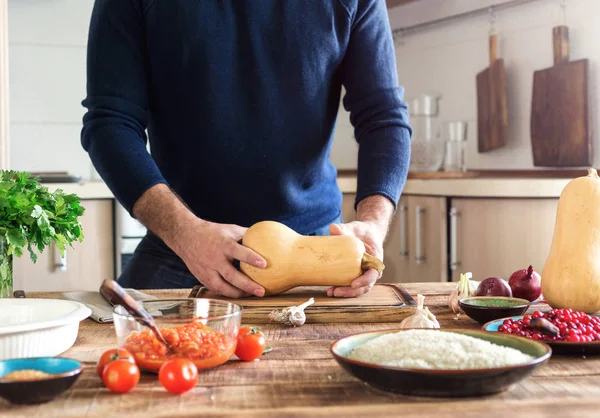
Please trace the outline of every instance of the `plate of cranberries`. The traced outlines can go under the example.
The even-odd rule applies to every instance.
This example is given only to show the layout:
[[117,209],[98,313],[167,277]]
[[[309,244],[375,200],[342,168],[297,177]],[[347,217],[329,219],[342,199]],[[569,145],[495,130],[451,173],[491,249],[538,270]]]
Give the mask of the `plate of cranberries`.
[[536,311],[531,315],[517,316],[495,320],[485,324],[482,329],[489,332],[500,332],[533,339],[548,344],[552,349],[554,354],[571,355],[583,355],[600,354],[600,316],[591,316],[583,312],[579,312],[568,309],[553,309],[547,312]]

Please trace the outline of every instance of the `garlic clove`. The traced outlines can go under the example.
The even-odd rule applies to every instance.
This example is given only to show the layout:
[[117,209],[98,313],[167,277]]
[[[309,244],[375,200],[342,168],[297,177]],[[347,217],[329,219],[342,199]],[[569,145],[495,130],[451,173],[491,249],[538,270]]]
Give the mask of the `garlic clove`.
[[306,320],[306,316],[303,310],[301,310],[297,308],[292,308],[290,316],[290,323],[294,326],[300,326],[304,324]]
[[440,328],[439,323],[433,314],[428,309],[423,307],[424,303],[424,296],[418,293],[417,298],[417,308],[414,314],[404,319],[400,324],[400,328]]
[[306,315],[304,311],[310,305],[314,304],[314,298],[311,298],[307,301],[300,305],[296,306],[287,307],[280,310],[274,310],[269,314],[269,318],[273,321],[292,326],[299,326],[303,325],[306,321]]
[[456,289],[451,292],[448,298],[448,306],[456,315],[456,313],[460,313],[462,310],[458,302],[459,300],[458,290]]

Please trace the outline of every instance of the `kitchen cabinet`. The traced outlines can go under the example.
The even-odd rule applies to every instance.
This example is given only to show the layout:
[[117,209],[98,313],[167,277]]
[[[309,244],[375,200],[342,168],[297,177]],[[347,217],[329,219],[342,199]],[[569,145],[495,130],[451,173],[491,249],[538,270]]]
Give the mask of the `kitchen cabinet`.
[[408,233],[408,197],[402,196],[398,203],[398,209],[392,220],[384,246],[384,259],[385,269],[380,282],[405,282],[409,281],[410,275],[410,267]]
[[397,277],[402,277],[404,282],[432,282],[447,281],[448,273],[447,250],[447,206],[445,197],[413,196],[408,196],[408,248],[409,270],[408,275],[401,274]]
[[[57,250],[53,245],[47,248],[38,257],[37,263],[33,264],[26,252],[22,257],[14,258],[14,289],[21,289],[27,292],[36,291],[97,291],[103,279],[114,279],[114,237],[113,208],[114,202],[111,198],[100,200],[82,200],[82,206],[86,209],[81,219],[84,236],[83,242],[73,242],[73,248],[67,247],[65,259],[61,260]],[[66,260],[66,266],[62,269],[55,265]]]
[[356,195],[355,193],[343,193],[342,214],[342,219],[344,223],[352,222],[352,221],[356,220],[356,214],[354,206]]
[[531,264],[535,270],[541,273],[549,251],[553,234],[558,198],[529,199],[489,198],[453,198],[449,210],[450,228],[450,265],[453,281],[458,281],[460,273],[469,271],[473,273],[473,279],[479,281],[492,276],[508,279],[515,270],[526,268]]
[[[399,201],[397,211],[391,223],[389,232],[384,245],[384,263],[386,267],[380,282],[432,282],[447,281],[448,274],[447,253],[447,238],[446,227],[447,209],[445,197],[402,196]],[[344,221],[348,222],[355,219],[353,205],[355,194],[344,194],[344,202],[342,210]]]

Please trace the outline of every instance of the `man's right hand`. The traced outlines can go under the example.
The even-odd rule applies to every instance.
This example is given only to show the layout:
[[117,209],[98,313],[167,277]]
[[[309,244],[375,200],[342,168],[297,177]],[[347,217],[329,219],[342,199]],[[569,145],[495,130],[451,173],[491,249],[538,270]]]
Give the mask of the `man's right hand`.
[[236,269],[232,263],[234,259],[259,268],[266,268],[266,260],[250,249],[238,243],[242,238],[247,228],[236,225],[218,224],[197,219],[192,221],[190,227],[180,238],[175,246],[174,250],[183,260],[191,272],[205,287],[214,292],[227,297],[236,298],[252,295],[262,297],[265,293],[264,288]]
[[196,217],[174,193],[165,184],[158,184],[146,190],[133,206],[133,213],[139,221],[156,234],[182,259],[194,277],[211,291],[227,297],[237,298],[248,295],[264,296],[265,292],[264,288],[236,269],[232,263],[234,259],[259,268],[266,268],[266,260],[248,248],[238,243],[247,229],[240,226],[208,222]]

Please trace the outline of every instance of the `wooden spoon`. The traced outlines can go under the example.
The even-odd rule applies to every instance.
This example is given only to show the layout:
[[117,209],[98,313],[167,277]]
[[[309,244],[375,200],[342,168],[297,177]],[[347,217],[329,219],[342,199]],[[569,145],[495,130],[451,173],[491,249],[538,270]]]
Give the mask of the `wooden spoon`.
[[139,303],[128,294],[125,291],[115,280],[105,279],[101,285],[100,292],[110,297],[113,302],[124,307],[134,318],[138,322],[150,328],[160,342],[161,341],[167,347],[168,351],[173,352],[174,350],[172,346],[166,341],[160,332],[151,314]]

